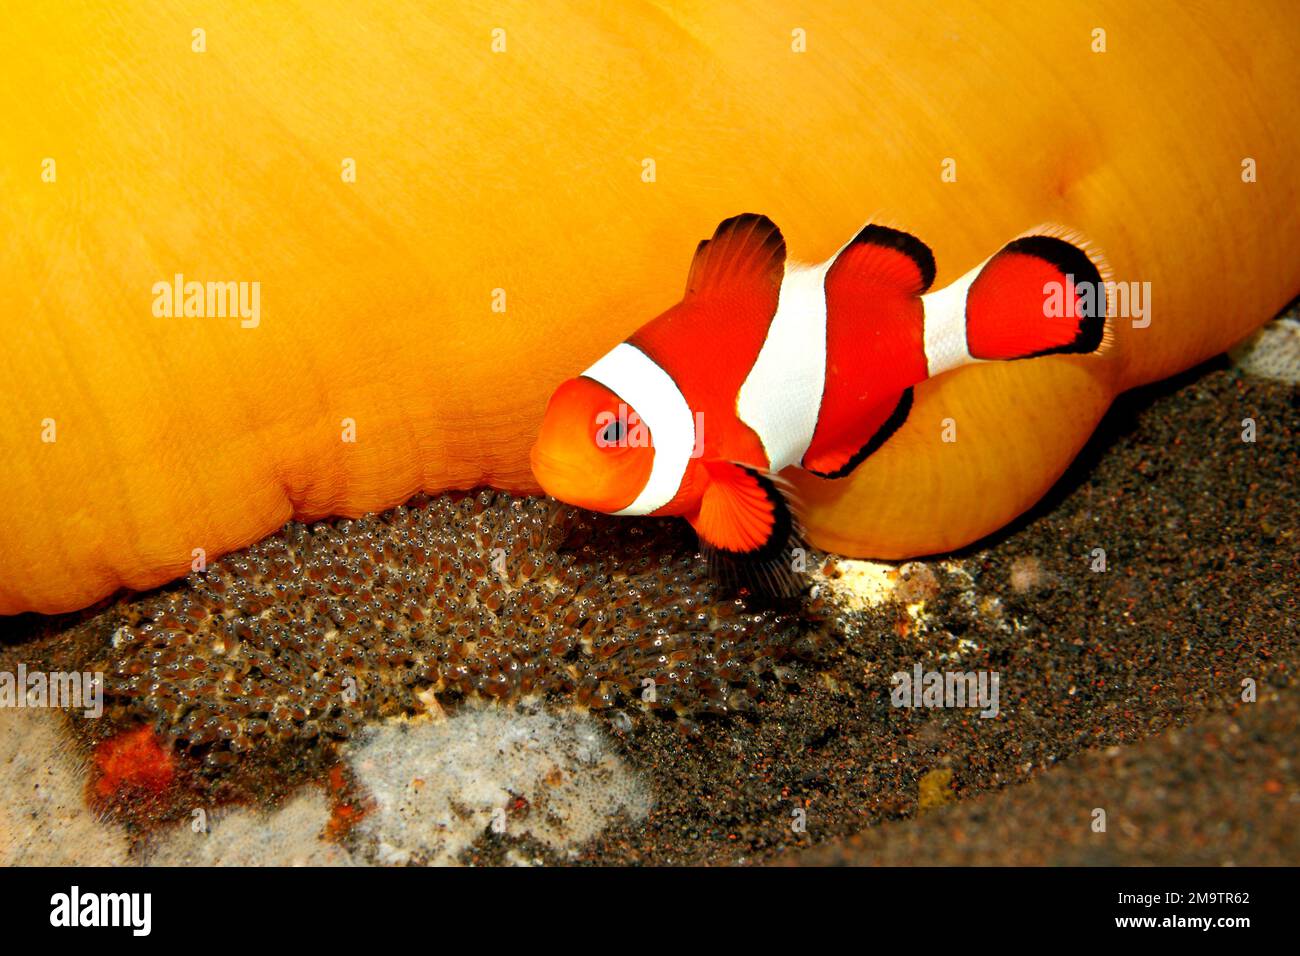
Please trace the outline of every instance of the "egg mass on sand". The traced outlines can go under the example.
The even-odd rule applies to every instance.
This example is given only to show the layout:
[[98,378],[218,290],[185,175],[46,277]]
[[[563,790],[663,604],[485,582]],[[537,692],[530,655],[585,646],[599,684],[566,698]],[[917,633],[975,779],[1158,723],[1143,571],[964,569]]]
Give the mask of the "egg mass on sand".
[[423,499],[380,515],[307,526],[295,523],[248,549],[215,562],[177,586],[122,605],[126,620],[92,666],[105,673],[109,716],[143,719],[212,767],[225,767],[255,748],[351,736],[365,719],[439,709],[467,697],[508,701],[533,695],[563,697],[585,708],[638,707],[691,721],[700,716],[749,710],[781,658],[812,653],[817,637],[785,609],[753,609],[723,592],[679,528],[663,520],[626,523],[535,500],[482,490],[477,494]]

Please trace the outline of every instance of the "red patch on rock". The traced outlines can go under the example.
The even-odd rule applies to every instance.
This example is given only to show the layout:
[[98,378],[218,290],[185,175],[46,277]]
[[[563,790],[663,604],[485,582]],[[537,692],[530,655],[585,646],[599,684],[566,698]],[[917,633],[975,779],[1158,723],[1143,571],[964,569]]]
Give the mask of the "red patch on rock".
[[[327,782],[333,806],[326,830],[327,837],[336,842],[343,840],[351,831],[373,808],[373,803],[368,796],[358,791],[354,783],[344,772],[342,766],[336,764],[329,772]],[[423,781],[416,781],[415,786],[423,786]]]
[[94,761],[98,776],[94,785],[95,793],[102,798],[109,799],[129,792],[159,795],[175,780],[176,766],[174,755],[160,744],[151,728],[141,727],[101,742],[95,749]]

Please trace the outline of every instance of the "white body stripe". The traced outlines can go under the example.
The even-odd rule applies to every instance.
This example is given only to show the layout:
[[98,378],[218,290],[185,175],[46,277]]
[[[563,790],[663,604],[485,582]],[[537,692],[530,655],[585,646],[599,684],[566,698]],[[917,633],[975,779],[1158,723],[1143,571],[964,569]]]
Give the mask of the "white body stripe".
[[826,374],[827,313],[824,278],[835,257],[817,266],[787,263],[779,295],[778,306],[762,348],[737,397],[737,416],[756,433],[769,460],[769,470],[774,473],[800,461],[811,443],[818,421]]
[[632,504],[615,513],[621,515],[644,515],[663,507],[677,494],[695,445],[694,418],[688,404],[671,376],[641,350],[625,342],[618,345],[582,374],[606,387],[638,414],[649,430],[654,449],[651,473],[645,485]]
[[928,376],[933,377],[955,368],[977,361],[969,354],[966,333],[966,307],[968,290],[983,267],[983,263],[943,289],[923,295],[924,317],[924,343]]

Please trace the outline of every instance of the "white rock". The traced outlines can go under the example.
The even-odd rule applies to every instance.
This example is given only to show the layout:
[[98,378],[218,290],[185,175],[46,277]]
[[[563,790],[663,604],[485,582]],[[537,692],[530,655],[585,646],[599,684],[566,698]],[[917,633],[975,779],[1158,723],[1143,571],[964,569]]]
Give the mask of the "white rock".
[[[622,813],[635,820],[643,818],[653,804],[649,787],[625,764],[595,719],[574,711],[550,712],[542,709],[466,705],[446,721],[394,721],[381,725],[347,747],[346,760],[375,805],[361,821],[357,830],[364,852],[380,864],[450,864],[489,828],[502,828],[509,834],[527,834],[556,850],[572,854]],[[512,808],[521,798],[528,803],[526,812]]]

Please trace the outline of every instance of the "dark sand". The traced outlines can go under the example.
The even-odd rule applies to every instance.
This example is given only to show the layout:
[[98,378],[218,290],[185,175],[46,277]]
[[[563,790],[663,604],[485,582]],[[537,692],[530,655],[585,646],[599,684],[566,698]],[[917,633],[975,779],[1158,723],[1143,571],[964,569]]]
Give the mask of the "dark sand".
[[[1300,411],[1294,386],[1244,379],[1216,364],[1121,400],[1084,454],[1047,500],[1014,526],[951,560],[929,563],[937,586],[918,627],[900,603],[843,615],[826,658],[790,668],[787,687],[772,679],[753,717],[703,721],[693,736],[669,720],[636,715],[631,731],[610,730],[656,791],[656,807],[642,823],[614,825],[580,854],[582,863],[1300,863],[1300,766],[1297,762],[1300,693],[1293,678],[1300,656],[1297,621],[1297,514],[1294,497]],[[919,663],[927,670],[994,670],[1000,674],[1000,715],[988,720],[967,709],[906,709],[891,707],[889,676]],[[77,653],[58,632],[69,622],[26,618],[9,622],[0,668],[25,658],[60,659]],[[465,862],[499,862],[519,838],[483,835]],[[1258,423],[1258,441],[1243,444],[1241,420],[1249,415]],[[525,839],[520,849],[557,864],[561,857]],[[1093,548],[1106,549],[1107,571],[1090,571]],[[1106,833],[1092,832],[1093,809],[1106,810]],[[1258,702],[1242,702],[1244,679],[1256,682]],[[798,809],[806,820],[806,832],[792,830]]]
[[[936,865],[1294,865],[1300,858],[1300,709],[1294,689],[1280,693],[1274,701],[1240,707],[1235,713],[1214,715],[1134,745],[1080,754],[1021,786],[981,795],[912,820],[891,821],[844,840],[830,842],[793,857],[798,864]],[[1096,808],[1106,811],[1104,833],[1092,828]]]
[[[658,782],[661,801],[648,824],[610,833],[584,857],[591,862],[1116,863],[1300,863],[1300,801],[1297,579],[1296,438],[1300,417],[1295,387],[1243,379],[1217,365],[1123,398],[1060,486],[1025,520],[958,558],[974,588],[936,566],[942,590],[928,612],[929,632],[915,637],[896,634],[897,606],[859,614],[838,658],[817,678],[800,677],[802,692],[763,706],[762,716],[684,743],[665,730],[629,739],[626,746]],[[894,709],[889,702],[887,676],[921,661],[926,669],[945,669],[938,656],[963,640],[974,645],[952,669],[994,668],[1001,674],[1001,715],[985,721],[971,711]],[[1241,442],[1241,420],[1250,415],[1259,425],[1255,444]],[[1090,571],[1090,552],[1105,547],[1108,571]],[[1036,562],[1039,582],[1018,593],[1011,585],[1015,565],[1023,588]],[[792,810],[806,809],[807,833],[791,832]],[[1107,809],[1107,833],[1092,832],[1092,810]],[[1257,682],[1258,703],[1241,702],[1244,678]],[[923,813],[922,792],[929,802],[955,805]]]

